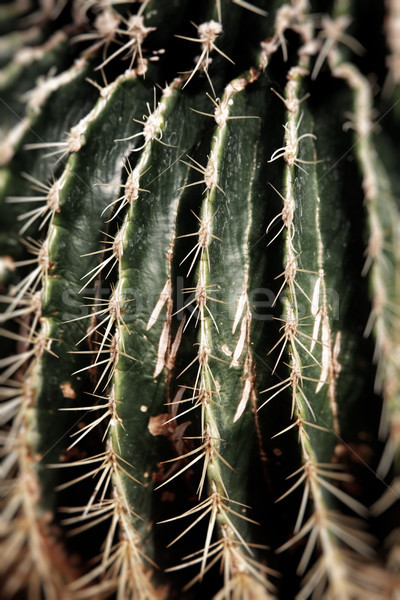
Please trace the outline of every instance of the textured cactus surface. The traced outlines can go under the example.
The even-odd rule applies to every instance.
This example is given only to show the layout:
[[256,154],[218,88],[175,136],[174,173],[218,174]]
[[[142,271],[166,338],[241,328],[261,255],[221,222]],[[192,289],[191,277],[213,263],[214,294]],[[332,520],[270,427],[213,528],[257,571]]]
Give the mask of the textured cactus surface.
[[361,0],[203,0],[97,0],[13,1],[0,6],[0,323],[0,491],[0,598],[67,600],[114,598],[119,600],[194,599],[236,600],[299,599],[392,599],[400,596],[400,161],[400,1]]

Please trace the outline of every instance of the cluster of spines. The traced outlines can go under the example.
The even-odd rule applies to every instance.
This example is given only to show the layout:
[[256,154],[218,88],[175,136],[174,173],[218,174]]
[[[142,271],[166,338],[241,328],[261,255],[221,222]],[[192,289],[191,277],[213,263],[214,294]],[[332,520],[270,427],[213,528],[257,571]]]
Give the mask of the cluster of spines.
[[[91,525],[110,517],[111,523],[106,540],[100,567],[75,582],[72,589],[76,592],[91,583],[96,576],[103,574],[103,581],[97,586],[93,586],[84,592],[83,596],[115,586],[121,599],[127,595],[152,598],[152,593],[143,571],[137,536],[129,517],[131,510],[125,497],[124,487],[120,477],[121,471],[132,477],[123,465],[124,460],[118,456],[118,428],[122,424],[117,411],[113,385],[107,397],[102,398],[106,403],[95,408],[106,409],[103,414],[83,428],[72,443],[69,450],[100,423],[108,422],[105,430],[106,450],[98,455],[74,462],[74,466],[95,467],[83,475],[59,487],[60,490],[92,476],[97,476],[98,480],[92,494],[81,515],[67,518],[68,525],[73,523],[77,532],[87,530]],[[95,392],[108,370],[105,388],[111,382],[123,344],[123,321],[120,308],[119,289],[117,284],[109,301],[104,303],[93,315],[98,321],[98,325],[90,326],[82,341],[96,333],[104,325],[103,338],[91,368],[99,367],[104,361],[99,360],[104,351],[111,356],[106,359],[106,367],[97,384]],[[38,256],[33,260],[39,264],[14,290],[16,297],[11,303],[11,316],[17,316],[14,309],[19,308],[29,294],[33,295],[41,281],[47,281],[49,267],[48,244],[47,239],[41,247],[32,249]],[[56,181],[52,187],[39,186],[46,195],[34,199],[40,201],[45,200],[44,206],[23,216],[28,219],[22,229],[26,229],[35,222],[37,218],[44,217],[40,227],[44,226],[54,215],[60,208],[58,197],[59,187]],[[105,261],[88,272],[84,287],[99,276],[107,265],[119,267],[123,254],[123,240],[126,227],[122,227],[110,246],[111,254]],[[31,350],[14,359],[8,369],[9,359],[2,362],[6,369],[3,378],[5,382],[28,359],[37,354],[39,362],[42,351],[52,342],[39,334]],[[134,203],[139,190],[137,183],[139,167],[147,162],[147,153],[144,149],[137,169],[129,173],[121,203],[116,212]],[[138,149],[143,150],[161,131],[162,103],[146,116],[143,125],[144,145]],[[84,134],[87,124],[92,122],[100,113],[109,98],[108,94],[102,93],[102,97],[95,107],[79,125],[79,136]],[[52,580],[50,567],[45,563],[39,586],[49,587],[47,582]],[[128,44],[128,50],[132,49],[132,61],[139,54],[142,61],[140,45]],[[26,545],[35,547],[38,555],[46,557],[46,553],[29,540]],[[72,148],[69,141],[61,144],[68,152],[77,150],[82,146]],[[20,478],[19,487],[28,481],[26,473],[18,473]],[[110,484],[113,488],[112,500],[105,500]],[[118,524],[119,528],[119,542],[113,546]],[[99,15],[97,22],[103,17],[112,17],[110,9],[106,8],[109,14]],[[41,370],[34,360],[30,371]],[[37,111],[39,103],[35,94],[33,101]],[[112,59],[113,55],[104,60],[100,68]],[[86,410],[86,407],[74,407],[73,411]],[[36,529],[30,528],[30,536],[34,537]],[[20,466],[24,464],[23,456],[18,458]],[[14,438],[10,434],[7,439],[7,445]],[[111,87],[115,88],[120,82],[116,81]],[[22,579],[17,571],[16,581]],[[19,534],[14,522],[15,535]],[[26,120],[23,130],[30,124]],[[54,595],[45,590],[48,597]],[[54,90],[54,85],[46,87]],[[52,201],[57,194],[57,202]],[[37,310],[42,310],[39,304]]]
[[[199,346],[197,355],[198,369],[193,391],[202,409],[202,443],[200,447],[204,449],[205,459],[205,466],[199,488],[200,497],[207,473],[209,480],[210,496],[205,505],[206,511],[211,513],[204,553],[193,561],[201,563],[200,578],[206,569],[205,564],[211,547],[213,555],[222,556],[228,574],[230,565],[234,575],[236,569],[242,570],[243,564],[238,566],[238,549],[234,542],[243,543],[240,536],[235,540],[235,529],[227,514],[235,510],[228,506],[231,500],[226,496],[227,492],[221,477],[221,470],[212,463],[219,462],[216,457],[224,461],[218,450],[220,440],[211,405],[213,396],[219,393],[209,364],[210,350],[212,343],[211,326],[217,327],[206,301],[214,299],[207,294],[209,274],[208,246],[213,236],[210,232],[213,216],[210,212],[210,198],[217,187],[217,157],[226,121],[226,112],[233,91],[229,89],[219,108],[217,117],[218,132],[214,139],[215,143],[210,155],[207,166],[203,168],[196,162],[193,166],[204,175],[204,180],[195,183],[206,183],[206,194],[199,233],[199,241],[200,257],[195,301],[197,305],[199,326]],[[109,480],[118,480],[119,464],[113,442],[113,435],[108,435],[107,451],[98,456],[83,460],[82,464],[100,463],[100,467],[84,475],[83,478],[95,474],[103,473],[98,480],[102,483],[97,485],[91,498],[83,513],[84,519],[93,508],[94,516],[98,516],[99,505],[94,503],[96,494],[100,493],[103,501]],[[103,351],[108,334],[111,338],[111,329],[116,325],[115,339],[122,324],[118,317],[120,313],[118,302],[111,303],[118,295],[118,286],[106,306],[94,314],[98,317],[106,315],[101,323],[90,329],[83,339],[93,334],[105,320],[108,324],[100,347],[96,354],[96,358],[93,367],[99,366],[99,356]],[[118,233],[118,239],[113,240],[109,258],[89,272],[85,285],[94,279],[111,260],[114,267],[122,258],[124,227]],[[159,113],[155,110],[153,114],[149,111],[143,134],[145,146],[160,129],[158,123]],[[249,334],[248,311],[247,309],[240,330],[240,336],[232,358],[232,364],[236,364]],[[107,418],[118,428],[119,422],[112,390],[104,407],[108,410],[100,417],[101,421]],[[251,366],[247,360],[247,378],[244,386],[242,398],[235,416],[236,421],[244,409],[246,397],[249,393]],[[121,504],[118,494],[122,494],[122,485],[114,485],[114,501],[107,508],[115,517]],[[214,548],[210,540],[217,520],[223,533],[220,543]],[[208,52],[216,48],[212,41],[204,45],[203,52],[206,60],[205,71],[207,73]],[[93,110],[85,119],[85,123],[90,123],[101,110],[100,101]],[[117,360],[112,359],[112,367],[108,376],[108,383],[118,359],[118,342],[109,344],[117,354]],[[77,438],[79,440],[91,430],[94,425],[90,423]],[[127,186],[120,205],[131,203],[132,198],[127,199]],[[226,579],[226,588],[230,591],[232,584],[229,575]],[[111,532],[106,545],[110,553],[112,536]],[[115,518],[113,517],[110,532],[115,529]],[[86,583],[90,579],[86,576],[82,579]],[[103,558],[103,566],[108,566],[107,562]],[[160,356],[163,345],[160,340]],[[46,198],[52,196],[50,189]],[[161,368],[156,366],[156,372]],[[79,476],[76,481],[83,479]],[[84,131],[84,126],[79,129]],[[101,95],[106,98],[106,94]]]
[[[211,99],[215,107],[214,118],[217,125],[212,141],[207,163],[204,167],[193,159],[185,164],[201,174],[203,178],[186,186],[205,185],[198,229],[193,235],[197,239],[194,246],[183,261],[188,263],[188,276],[194,271],[194,286],[185,291],[193,293],[194,298],[182,308],[191,307],[192,312],[187,322],[193,319],[198,330],[195,358],[184,369],[181,374],[194,371],[195,375],[193,384],[184,387],[191,397],[184,400],[183,394],[178,394],[176,419],[196,409],[200,411],[200,432],[198,448],[178,458],[187,460],[186,465],[161,485],[165,485],[177,476],[198,463],[202,464],[200,481],[196,492],[199,503],[178,517],[172,517],[169,522],[182,518],[194,519],[174,541],[178,540],[206,518],[207,523],[204,527],[205,537],[203,549],[185,558],[183,563],[169,570],[178,570],[189,566],[200,565],[200,572],[190,583],[200,580],[211,567],[219,562],[224,566],[224,586],[216,597],[229,598],[234,589],[242,594],[256,586],[260,597],[269,597],[271,586],[265,577],[266,568],[252,558],[251,546],[240,533],[240,520],[255,522],[242,514],[244,506],[232,498],[225,482],[225,469],[232,469],[222,454],[224,440],[221,433],[222,420],[218,413],[225,410],[221,405],[221,394],[224,394],[223,379],[216,377],[212,362],[227,363],[216,354],[221,344],[217,322],[213,316],[215,303],[220,301],[216,295],[218,290],[212,283],[212,261],[210,257],[210,245],[222,243],[215,230],[215,216],[218,209],[218,194],[226,194],[219,184],[220,163],[227,135],[227,120],[235,118],[230,114],[235,95],[241,92],[247,85],[246,79],[240,79],[229,84],[220,100]],[[232,355],[232,365],[236,366],[249,336],[248,309],[245,290],[237,310],[235,331],[239,321],[243,319],[236,348]],[[251,376],[251,360],[248,356],[243,393],[235,415],[231,415],[232,421],[239,419],[250,394],[247,383]]]
[[[141,519],[130,505],[126,493],[126,478],[138,486],[144,485],[132,473],[132,465],[121,456],[120,436],[125,434],[123,422],[118,413],[117,407],[120,401],[120,387],[121,375],[115,374],[120,357],[137,360],[126,353],[124,338],[129,332],[123,316],[126,304],[134,299],[125,298],[122,264],[129,222],[132,218],[133,208],[140,192],[148,192],[140,188],[140,178],[149,166],[149,152],[152,141],[159,142],[162,134],[163,114],[166,109],[166,100],[173,92],[173,88],[167,86],[160,101],[152,112],[148,105],[149,114],[144,116],[143,122],[136,121],[144,127],[142,131],[122,141],[129,141],[143,135],[144,143],[139,147],[132,150],[143,150],[134,169],[126,158],[125,168],[127,175],[126,182],[122,184],[123,194],[104,209],[102,215],[108,217],[108,223],[117,215],[126,213],[118,232],[109,242],[108,252],[101,262],[84,276],[85,283],[81,291],[92,281],[115,269],[118,279],[117,285],[111,287],[111,294],[109,298],[93,305],[96,310],[84,318],[96,316],[97,324],[90,327],[82,340],[98,331],[101,341],[95,351],[83,351],[95,355],[95,359],[85,370],[96,369],[100,372],[94,392],[102,391],[108,395],[99,398],[106,402],[100,407],[106,410],[101,416],[88,424],[83,431],[77,432],[77,441],[92,430],[101,421],[107,424],[103,438],[106,449],[100,455],[74,462],[72,466],[98,464],[94,469],[66,485],[71,485],[84,478],[96,475],[99,480],[81,515],[69,518],[68,522],[78,524],[77,530],[88,529],[104,519],[110,519],[110,525],[101,559],[101,564],[73,584],[72,589],[80,598],[99,592],[115,590],[119,598],[136,597],[153,599],[155,594],[145,569],[151,563],[142,550],[143,541],[133,524],[133,519]],[[107,498],[110,485],[112,490],[112,498]],[[90,407],[82,407],[77,410],[88,410]],[[84,524],[80,528],[80,519]]]
[[[1,426],[9,425],[8,433],[3,432],[1,441],[2,455],[6,456],[1,465],[2,485],[1,491],[7,502],[1,515],[1,534],[4,540],[3,550],[7,555],[7,560],[3,562],[2,573],[9,571],[11,575],[3,590],[11,596],[26,586],[32,595],[39,595],[43,588],[48,598],[59,598],[62,594],[64,573],[53,572],[51,554],[60,552],[55,535],[52,541],[51,520],[48,515],[37,511],[40,488],[36,473],[38,459],[30,439],[34,418],[35,393],[43,354],[49,353],[55,356],[52,346],[51,324],[42,314],[42,306],[47,296],[48,273],[50,268],[49,247],[49,237],[40,242],[28,237],[22,241],[28,252],[34,257],[15,261],[9,257],[8,272],[18,272],[19,268],[29,272],[10,287],[9,293],[0,298],[8,307],[0,318],[6,327],[0,331],[2,336],[13,341],[19,350],[15,355],[1,359],[0,365],[3,370],[0,379],[2,387]],[[1,162],[3,166],[9,162],[38,111],[51,92],[74,79],[83,71],[81,63],[53,80],[53,86],[49,86],[40,96],[40,103],[31,104],[28,97],[28,111],[33,119],[26,117],[10,132],[2,146]],[[43,216],[42,227],[59,209],[59,196],[61,180],[52,186],[43,185],[27,175],[27,179],[38,185],[42,196],[28,200],[44,202],[43,206],[21,215],[22,226],[19,233],[24,233],[32,223]],[[39,53],[39,58],[45,51],[65,40],[63,35],[56,35]],[[31,363],[22,382],[20,375],[27,362]],[[17,320],[17,328],[6,328],[13,319]],[[10,198],[9,201],[22,202],[27,199]]]
[[[143,144],[134,150],[143,150],[134,169],[129,166],[127,180],[123,187],[125,193],[119,199],[120,205],[111,205],[111,218],[123,208],[128,206],[124,220],[118,234],[118,248],[113,244],[113,255],[117,269],[119,281],[110,298],[108,306],[110,327],[106,328],[107,335],[112,337],[110,345],[114,353],[112,357],[112,367],[107,379],[112,382],[112,393],[116,395],[114,402],[117,404],[123,401],[123,372],[114,372],[120,356],[126,356],[125,338],[131,334],[122,318],[114,318],[110,310],[114,306],[121,315],[122,307],[129,299],[121,300],[125,297],[124,285],[129,284],[124,277],[122,264],[124,247],[128,242],[129,225],[134,218],[134,206],[140,191],[145,194],[147,190],[140,190],[140,179],[150,166],[151,149],[152,143],[160,143],[164,122],[164,115],[168,106],[168,101],[178,84],[178,80],[174,85],[165,88],[159,102],[154,104],[153,112],[148,106],[149,114],[144,116],[143,122],[139,122],[143,127],[143,131],[127,139],[132,139],[139,135],[144,138]],[[115,472],[111,480],[113,484],[115,503],[109,509],[112,516],[111,528],[107,538],[111,540],[115,532],[117,519],[119,527],[118,538],[114,557],[109,558],[119,566],[108,570],[100,585],[102,590],[108,579],[108,585],[116,588],[120,598],[130,597],[135,598],[139,592],[139,597],[151,599],[156,596],[144,570],[143,563],[151,566],[151,561],[145,557],[141,548],[143,543],[140,536],[133,526],[131,519],[127,517],[132,512],[126,496],[126,481]],[[107,437],[110,454],[108,463],[117,461],[127,462],[117,453],[120,453],[119,436],[125,434],[122,419],[114,419],[115,431],[110,430]],[[125,517],[121,520],[118,516],[121,503],[125,508]],[[126,477],[132,479],[132,476],[126,469],[122,469]],[[132,400],[137,406],[141,398],[134,398]],[[134,480],[137,485],[143,485],[145,481]],[[130,574],[121,583],[121,577],[126,573]],[[96,576],[102,572],[97,569],[92,574]]]
[[[302,52],[299,65],[289,72],[284,101],[287,111],[287,122],[285,126],[285,145],[274,152],[270,161],[282,158],[287,162],[284,183],[284,195],[278,192],[284,204],[281,213],[282,227],[273,239],[283,231],[286,267],[281,275],[283,282],[277,295],[283,295],[282,335],[272,350],[280,348],[274,371],[286,351],[289,355],[289,377],[265,391],[270,395],[261,407],[281,393],[285,389],[291,390],[293,423],[277,435],[297,427],[300,450],[303,464],[291,477],[296,477],[295,482],[280,499],[284,498],[300,486],[304,486],[302,498],[294,530],[294,537],[282,546],[280,550],[285,550],[308,535],[308,540],[298,567],[298,575],[306,575],[299,597],[306,598],[314,593],[322,594],[325,587],[336,597],[346,597],[363,592],[352,580],[358,555],[372,557],[371,540],[367,534],[360,533],[358,521],[351,517],[342,517],[333,507],[335,497],[363,518],[368,515],[367,509],[338,488],[333,482],[348,479],[348,475],[329,463],[321,463],[318,450],[313,444],[312,430],[329,431],[324,422],[322,427],[313,409],[313,393],[318,395],[325,386],[331,411],[332,433],[340,437],[336,392],[336,383],[339,372],[340,330],[333,341],[325,287],[323,243],[320,232],[319,205],[323,203],[323,198],[317,198],[315,209],[315,233],[317,264],[313,263],[306,269],[298,267],[302,251],[301,236],[296,229],[295,207],[296,181],[295,170],[301,170],[307,179],[312,168],[305,166],[316,161],[302,161],[299,142],[316,138],[313,134],[299,132],[303,116],[300,104],[307,98],[299,96],[303,80],[308,73],[308,53]],[[328,38],[329,46],[325,53],[322,45],[312,76],[320,67],[323,58],[330,54],[336,40]],[[304,279],[298,280],[301,273],[315,276],[311,294],[304,289]],[[310,46],[312,39],[306,25],[301,28],[305,47]],[[307,573],[312,556],[319,545],[321,556]],[[309,314],[300,318],[299,306],[309,306]],[[311,513],[305,521],[308,506]],[[344,554],[343,544],[348,548]],[[349,563],[349,553],[353,558]]]
[[[49,261],[49,246],[45,243],[32,248],[37,257],[31,261],[36,266],[15,288],[16,297],[6,298],[10,303],[10,309],[4,320],[18,316],[32,317],[32,326],[21,320],[18,334],[3,328],[2,335],[16,342],[22,350],[14,356],[1,359],[0,364],[3,370],[0,381],[2,385],[2,424],[13,423],[2,441],[2,451],[7,457],[2,463],[2,495],[7,498],[7,504],[2,513],[2,535],[5,539],[4,550],[7,557],[1,568],[12,573],[6,585],[7,594],[13,595],[24,586],[38,595],[43,588],[50,599],[61,597],[63,581],[62,575],[53,571],[51,557],[52,550],[50,527],[51,521],[46,514],[38,514],[37,509],[40,487],[36,474],[37,458],[30,442],[30,435],[34,413],[36,380],[40,375],[40,362],[44,353],[54,353],[51,347],[53,340],[50,333],[51,325],[41,314],[41,303],[46,290],[46,283]],[[18,378],[18,374],[28,360],[31,364],[22,381]]]
[[[32,317],[31,330],[24,335],[3,331],[4,335],[27,347],[21,354],[2,360],[4,396],[11,399],[2,405],[5,424],[13,417],[13,426],[5,439],[4,450],[15,459],[13,463],[9,460],[4,463],[5,477],[18,465],[18,470],[10,484],[11,494],[16,500],[10,500],[3,516],[5,521],[2,535],[8,536],[9,558],[5,568],[15,569],[15,576],[10,577],[8,593],[12,594],[19,586],[25,586],[32,591],[43,589],[47,598],[61,598],[64,582],[51,565],[51,560],[42,540],[46,540],[46,518],[36,512],[40,485],[37,479],[33,450],[28,443],[35,392],[41,377],[41,357],[44,351],[51,352],[52,339],[49,335],[50,322],[41,316],[42,305],[47,303],[52,238],[56,244],[52,223],[54,215],[61,211],[62,189],[67,179],[75,173],[70,159],[60,177],[49,186],[26,176],[42,195],[38,196],[9,198],[8,202],[42,202],[40,207],[21,215],[21,234],[36,224],[41,231],[47,223],[50,230],[41,244],[29,240],[25,243],[36,258],[13,263],[13,269],[30,265],[31,271],[10,291],[10,296],[2,299],[9,304],[2,321],[20,317]],[[74,465],[93,469],[61,486],[59,490],[90,477],[98,477],[93,493],[80,514],[65,520],[68,525],[75,524],[75,532],[80,532],[106,519],[111,520],[100,568],[96,568],[85,577],[76,580],[71,591],[77,594],[79,589],[87,586],[100,572],[104,576],[101,589],[118,588],[119,597],[124,598],[128,595],[154,598],[143,565],[143,559],[138,536],[132,525],[131,513],[121,481],[121,472],[131,477],[131,466],[118,455],[117,449],[119,445],[118,426],[121,421],[117,411],[113,387],[108,387],[118,360],[118,325],[123,326],[122,312],[119,301],[117,284],[107,305],[101,304],[94,316],[100,323],[90,326],[81,341],[94,335],[103,326],[103,340],[96,352],[94,367],[99,367],[101,354],[107,350],[106,366],[95,391],[104,377],[103,386],[111,391],[91,408],[75,407],[71,410],[78,415],[81,409],[90,414],[91,410],[105,409],[104,413],[79,431],[67,451],[72,448],[101,423],[105,427],[106,445],[104,453],[77,461]],[[79,130],[79,143],[61,143],[68,153],[77,152],[85,143],[86,128],[99,118],[121,83],[136,78],[135,71],[128,71],[101,91],[101,96],[94,108],[71,132],[69,140],[78,138],[74,131]],[[49,82],[47,94],[41,96],[41,102],[51,92],[70,81],[83,67],[79,64]],[[133,203],[137,196],[135,173],[130,172],[123,197],[125,204]],[[121,261],[123,250],[123,228],[112,244],[112,267]],[[29,376],[23,385],[10,379],[30,359]],[[101,273],[104,263],[89,270],[88,278],[82,289]],[[8,522],[7,516],[13,517],[20,510],[22,526],[18,527],[18,521]],[[114,538],[118,524],[120,529],[120,542],[114,546]],[[113,488],[112,499],[106,499],[109,487]],[[69,508],[67,512],[78,513],[80,508]],[[35,555],[41,557],[34,570]],[[97,264],[96,252],[89,254]],[[31,527],[24,523],[32,520]],[[24,398],[29,392],[29,402]],[[59,468],[67,465],[52,465]],[[36,333],[37,324],[41,330]],[[19,392],[15,397],[14,388]],[[54,145],[50,143],[39,147]]]
[[[288,164],[285,197],[281,216],[285,233],[287,260],[281,292],[289,291],[285,303],[285,313],[279,358],[287,348],[291,355],[291,372],[287,386],[292,389],[293,413],[296,421],[290,427],[298,427],[303,464],[302,474],[293,488],[305,481],[305,490],[295,529],[296,535],[293,542],[312,531],[301,565],[305,569],[313,551],[313,544],[316,540],[315,522],[311,520],[302,525],[308,494],[314,501],[314,515],[318,514],[318,537],[326,552],[325,558],[310,575],[303,591],[304,597],[317,585],[323,571],[331,575],[331,581],[339,582],[348,578],[349,574],[337,552],[336,541],[343,538],[345,529],[349,540],[352,534],[347,522],[335,530],[334,524],[326,515],[324,488],[335,495],[331,485],[322,478],[332,477],[332,473],[324,471],[324,466],[318,464],[312,450],[307,433],[307,427],[318,427],[312,420],[313,416],[312,403],[305,395],[302,389],[303,380],[308,379],[302,373],[305,368],[301,363],[300,355],[304,352],[313,359],[313,349],[321,347],[321,373],[316,382],[317,393],[323,384],[327,384],[335,423],[335,385],[337,370],[334,363],[338,349],[339,337],[332,343],[324,286],[323,265],[319,259],[318,270],[312,271],[316,278],[312,300],[303,292],[296,280],[297,260],[294,238],[293,212],[294,208],[293,194],[294,182],[292,174],[295,168],[303,169],[298,150],[299,141],[312,135],[307,133],[299,136],[300,118],[299,100],[290,88],[296,77],[293,73],[293,78],[289,82],[285,102],[289,113],[285,131],[286,135],[285,146],[276,151],[270,159],[284,158]],[[213,332],[217,325],[213,320],[212,313],[213,290],[207,252],[214,235],[212,197],[219,188],[217,181],[218,132],[214,138],[214,142],[207,165],[203,167],[192,159],[190,164],[205,177],[199,183],[204,183],[206,187],[198,235],[198,244],[195,248],[190,270],[194,267],[195,259],[199,258],[196,272],[197,284],[194,291],[199,333],[199,342],[197,356],[194,362],[198,367],[191,400],[202,407],[202,419],[200,451],[205,455],[205,464],[198,492],[200,497],[206,482],[210,492],[205,504],[200,503],[206,514],[210,513],[205,550],[189,557],[188,564],[201,564],[200,578],[207,569],[206,561],[209,557],[211,565],[221,556],[225,560],[226,586],[217,597],[227,597],[236,585],[235,572],[239,565],[238,576],[248,585],[255,586],[252,569],[244,576],[242,572],[241,541],[235,540],[234,529],[227,515],[229,503],[221,476],[223,458],[219,453],[221,440],[214,416],[218,408],[218,387],[209,364],[213,343]],[[132,477],[118,461],[118,429],[123,426],[117,410],[115,388],[110,386],[108,395],[100,398],[105,412],[77,436],[77,441],[83,438],[99,421],[108,420],[105,434],[107,448],[104,453],[90,460],[100,462],[104,475],[104,484],[102,488],[96,488],[94,494],[100,493],[100,501],[95,503],[95,494],[83,512],[83,522],[90,513],[96,523],[106,518],[112,519],[101,565],[75,584],[75,589],[88,584],[104,570],[112,572],[112,579],[132,568],[128,563],[137,551],[138,565],[143,558],[138,551],[136,535],[129,518],[130,509],[124,499],[124,486],[120,479],[120,471]],[[119,300],[122,291],[117,283],[108,302],[100,307],[95,316],[103,320],[99,325],[105,325],[105,333],[99,348],[94,352],[96,357],[92,367],[99,367],[102,362],[106,364],[104,374],[98,384],[111,385],[118,358],[124,353],[123,339],[126,332]],[[244,286],[244,290],[235,319],[234,332],[241,321],[238,341],[232,356],[232,366],[236,366],[245,346],[247,351],[244,369],[245,376],[242,396],[233,419],[239,420],[252,392],[252,367],[249,346],[250,315]],[[12,303],[12,317],[32,311],[23,307],[24,303],[31,307],[33,297],[40,298],[40,281],[46,280],[49,261],[44,247],[34,249],[38,265],[19,287],[20,292],[17,303]],[[171,272],[169,276],[159,302],[148,324],[149,330],[163,306],[167,304],[167,317],[160,339],[154,376],[159,376],[164,366],[168,366],[167,355],[173,358],[175,351],[166,352],[167,341],[170,337],[171,297]],[[153,139],[161,140],[160,104],[144,118],[142,157],[139,164],[147,165],[146,146]],[[99,276],[107,265],[120,268],[125,232],[124,224],[111,244],[109,261],[93,268],[88,274],[85,285]],[[296,303],[300,291],[310,302],[313,330],[310,349],[306,348],[306,336],[302,336]],[[112,207],[114,211],[109,218],[133,203],[140,189],[137,167],[129,173],[119,205]],[[31,213],[28,217],[31,224],[38,218],[43,218],[43,228],[47,220],[51,220],[58,209],[58,204],[54,204],[52,193],[59,181],[46,190],[48,208]],[[295,6],[285,6],[281,10],[286,26],[276,29],[274,52],[279,43],[286,55],[286,43],[283,30],[293,23],[292,16]],[[214,42],[201,40],[203,54],[192,75],[201,67],[207,77],[208,52],[216,49]],[[40,334],[29,352],[33,356],[45,350],[51,351],[51,340],[45,335]],[[227,93],[215,109],[218,116],[217,124],[221,132],[226,125]],[[13,393],[13,385],[11,381],[6,394],[12,397],[5,412],[8,416],[14,410],[17,400]],[[379,227],[371,215],[371,249],[375,249],[374,243],[380,240],[375,236]],[[137,586],[132,593],[147,594],[147,582],[139,577]],[[379,284],[379,261],[370,251],[369,258]],[[377,296],[376,322],[383,318],[382,300]],[[118,523],[122,533],[121,540],[117,546],[112,545]],[[211,538],[214,526],[218,522],[220,539],[213,544]],[[104,499],[109,479],[113,484],[112,499]],[[7,380],[20,365],[15,367],[4,363]],[[140,48],[131,43],[133,61],[139,54],[141,61]],[[126,578],[118,590],[122,598],[129,584]],[[40,310],[37,306],[33,311],[36,324],[41,320]],[[323,299],[322,307],[315,300],[321,291]],[[267,60],[272,50],[269,46],[263,49]],[[328,525],[321,528],[321,515],[326,517]],[[90,329],[84,339],[97,331],[97,325]],[[101,589],[112,589],[111,578]],[[82,593],[82,597],[97,588],[90,588]],[[336,72],[337,76],[348,77],[340,73],[340,65]],[[71,144],[65,143],[67,151],[71,153]],[[384,337],[377,334],[378,346]],[[93,120],[95,115],[91,114],[84,122]],[[214,463],[220,463],[221,469],[215,469]],[[101,361],[103,352],[107,357],[106,361]],[[360,124],[356,130],[359,135],[362,129]],[[133,184],[133,195],[128,197],[130,191]],[[25,361],[30,356],[24,355],[21,360]],[[84,523],[79,529],[91,526]],[[333,479],[341,479],[336,472]],[[354,88],[357,84],[351,83],[349,78],[350,86]],[[339,431],[336,419],[335,432]],[[321,341],[316,340],[321,331]],[[85,406],[74,410],[85,410]],[[354,502],[352,508],[358,509]],[[176,340],[179,345],[179,335]]]
[[[377,475],[383,481],[393,463],[395,467],[394,477],[382,495],[370,509],[375,518],[399,499],[399,479],[397,469],[397,462],[399,454],[399,409],[398,402],[400,385],[398,367],[398,359],[400,344],[398,302],[400,290],[399,269],[399,229],[398,224],[399,214],[390,180],[390,174],[379,157],[374,138],[375,124],[373,120],[373,104],[372,93],[368,81],[356,67],[344,59],[340,51],[336,50],[330,57],[330,65],[333,76],[345,81],[353,95],[353,111],[350,122],[346,125],[354,130],[356,154],[362,179],[364,201],[368,231],[368,242],[365,254],[365,261],[362,274],[369,277],[372,301],[371,311],[363,336],[375,335],[375,350],[374,357],[377,367],[375,382],[375,393],[382,393],[384,402],[379,435],[386,445],[377,469]],[[396,574],[398,570],[397,559],[391,560],[397,555],[399,546],[398,535],[392,534],[388,541],[389,552],[388,563]],[[397,83],[396,66],[396,47],[391,43],[393,54],[390,58],[392,84]],[[398,8],[395,3],[388,3],[391,10],[395,13]],[[391,22],[392,28],[396,21],[395,17]]]

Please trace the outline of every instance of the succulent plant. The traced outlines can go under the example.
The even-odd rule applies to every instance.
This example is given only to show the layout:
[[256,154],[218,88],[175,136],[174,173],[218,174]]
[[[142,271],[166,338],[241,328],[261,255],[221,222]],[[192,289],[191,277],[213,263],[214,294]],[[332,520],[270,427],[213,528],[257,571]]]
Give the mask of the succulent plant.
[[15,1],[0,6],[0,177],[1,405],[1,598],[54,599],[115,598],[122,600],[166,598],[264,599],[277,598],[387,599],[399,595],[400,393],[400,272],[399,163],[400,3],[364,1],[190,0],[91,0]]

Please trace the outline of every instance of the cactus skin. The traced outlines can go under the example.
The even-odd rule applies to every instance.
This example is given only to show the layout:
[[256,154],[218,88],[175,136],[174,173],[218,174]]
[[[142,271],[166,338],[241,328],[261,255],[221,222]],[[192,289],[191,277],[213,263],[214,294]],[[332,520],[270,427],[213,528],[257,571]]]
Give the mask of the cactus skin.
[[241,599],[300,598],[393,598],[399,593],[399,298],[398,110],[399,60],[395,35],[400,3],[388,0],[384,7],[348,0],[325,3],[222,0],[194,4],[189,1],[63,2],[12,2],[1,7],[0,71],[0,121],[4,136],[0,143],[0,270],[1,300],[0,411],[2,462],[0,536],[2,597],[52,600],[106,597],[122,599],[189,598]]

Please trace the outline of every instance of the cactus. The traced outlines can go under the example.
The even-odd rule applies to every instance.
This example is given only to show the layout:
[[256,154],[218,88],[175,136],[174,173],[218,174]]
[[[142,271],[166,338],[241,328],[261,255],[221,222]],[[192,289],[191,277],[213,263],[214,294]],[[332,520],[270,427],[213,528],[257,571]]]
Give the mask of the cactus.
[[5,3],[0,9],[0,118],[3,134],[0,146],[1,229],[0,234],[1,370],[1,597],[54,600],[94,598],[143,599],[167,598],[262,599],[282,598],[383,599],[399,595],[400,518],[399,361],[400,234],[398,165],[399,99],[399,0],[384,3],[338,0],[327,3],[302,0],[117,1],[56,0],[36,3],[28,0]]

